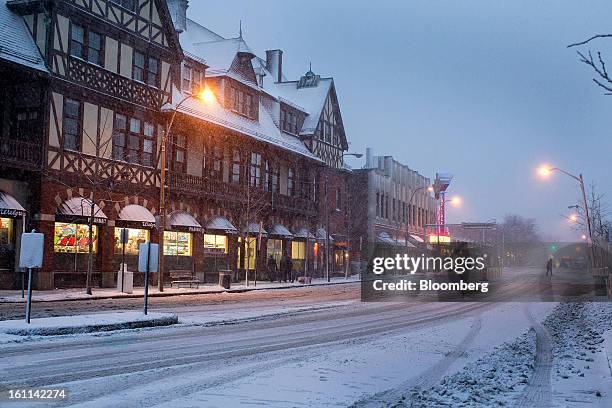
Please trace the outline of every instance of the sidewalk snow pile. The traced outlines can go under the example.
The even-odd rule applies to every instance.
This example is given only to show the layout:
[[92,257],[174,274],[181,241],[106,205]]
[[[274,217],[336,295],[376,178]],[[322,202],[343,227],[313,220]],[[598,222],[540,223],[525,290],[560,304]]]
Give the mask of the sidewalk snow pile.
[[567,303],[559,305],[545,320],[545,325],[553,339],[554,355],[554,371],[561,379],[567,379],[573,376],[584,377],[585,371],[590,369],[594,359],[594,355],[604,351],[604,340],[603,333],[612,328],[612,304],[605,302],[601,303]]
[[[533,373],[536,349],[536,334],[531,329],[514,341],[495,348],[493,352],[476,361],[465,366],[462,371],[443,378],[436,386],[424,390],[416,388],[411,389],[398,401],[391,403],[391,407],[428,407],[433,406],[446,407],[483,407],[512,405],[515,399],[519,397]],[[604,333],[612,328],[612,303],[566,303],[558,305],[544,321],[544,325],[550,334],[553,342],[553,377],[562,382],[572,376],[583,378],[597,357],[604,351]],[[594,398],[602,397],[603,390],[593,389]]]
[[521,390],[527,383],[534,366],[536,337],[534,331],[530,330],[511,343],[506,343],[495,348],[493,352],[478,360],[465,366],[463,370],[450,376],[444,377],[439,384],[429,389],[423,390],[414,388],[409,391],[409,401],[404,397],[392,407],[425,407],[437,406],[441,407],[478,406],[493,406],[506,405],[509,396]]
[[130,311],[122,312],[106,313],[83,315],[51,317],[36,319],[32,319],[29,325],[23,320],[12,320],[0,321],[0,332],[11,335],[32,336],[43,336],[60,335],[106,331],[170,325],[178,323],[178,318],[176,315],[167,313],[149,313],[147,316],[140,312]]

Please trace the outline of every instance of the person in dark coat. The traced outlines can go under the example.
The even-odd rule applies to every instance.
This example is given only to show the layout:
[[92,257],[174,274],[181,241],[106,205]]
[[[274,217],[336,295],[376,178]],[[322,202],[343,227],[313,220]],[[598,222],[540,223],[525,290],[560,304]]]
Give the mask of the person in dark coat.
[[546,276],[550,275],[549,274],[549,272],[551,277],[552,277],[553,261],[552,257],[549,257],[549,258],[546,264]]
[[283,282],[291,281],[292,276],[291,275],[292,266],[292,262],[290,258],[286,255],[284,255],[281,262],[281,271]]
[[272,255],[270,255],[268,259],[267,266],[269,278],[270,282],[273,282],[278,279],[280,283],[280,279],[277,275],[277,265],[276,261]]

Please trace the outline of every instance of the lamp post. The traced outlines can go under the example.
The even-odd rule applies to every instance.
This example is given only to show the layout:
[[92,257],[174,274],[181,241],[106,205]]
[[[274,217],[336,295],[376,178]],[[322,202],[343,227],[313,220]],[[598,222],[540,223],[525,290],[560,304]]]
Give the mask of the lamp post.
[[[324,190],[324,195],[325,203],[324,207],[325,213],[326,234],[325,241],[325,270],[326,278],[327,282],[330,282],[329,263],[330,265],[330,219],[329,215],[330,215],[328,199],[329,196],[328,191],[328,175],[326,170],[324,179],[325,183]],[[339,157],[342,159],[346,156],[352,156],[360,159],[363,155],[362,153],[350,153],[346,152],[348,153],[344,153]]]
[[188,100],[194,98],[201,100],[207,103],[213,102],[214,96],[212,91],[205,86],[200,92],[193,94],[185,95],[175,107],[168,103],[161,107],[162,112],[172,112],[170,120],[162,137],[160,149],[161,161],[160,186],[160,204],[159,209],[160,213],[159,240],[159,249],[160,247],[158,274],[158,291],[163,293],[164,254],[164,240],[166,216],[165,203],[166,171],[167,154],[166,156],[167,145],[170,134],[176,115],[180,106]]

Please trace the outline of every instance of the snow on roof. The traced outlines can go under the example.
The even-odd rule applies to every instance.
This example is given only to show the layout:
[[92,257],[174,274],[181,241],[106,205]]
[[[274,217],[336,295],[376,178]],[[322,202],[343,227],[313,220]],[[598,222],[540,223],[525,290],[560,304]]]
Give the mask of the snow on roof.
[[191,46],[193,50],[192,53],[204,60],[209,67],[207,71],[207,76],[214,76],[228,72],[235,58],[237,53],[246,53],[254,56],[253,52],[244,41],[241,37],[236,38],[224,39],[205,42],[200,41],[193,43]]
[[9,9],[6,5],[6,0],[0,1],[0,26],[3,28],[0,31],[0,59],[6,60],[12,62],[47,73],[49,72],[46,67],[43,59],[22,17]]
[[290,239],[293,238],[293,235],[284,225],[280,224],[273,224],[269,229],[268,233],[270,236],[274,236],[281,237],[286,239]]
[[314,239],[315,237],[307,228],[303,227],[294,233],[294,237],[297,238],[310,239]]
[[302,127],[300,134],[313,134],[316,130],[323,109],[333,81],[331,78],[321,78],[317,86],[311,87],[297,88],[298,81],[283,82],[275,84],[279,92],[278,97],[286,101],[290,101],[306,110],[308,114]]
[[[281,148],[301,155],[314,160],[320,161],[320,158],[311,153],[302,141],[298,138],[280,131],[274,122],[270,114],[260,102],[259,107],[259,121],[252,120],[224,108],[216,99],[209,103],[205,104],[193,98],[189,98],[177,110],[181,112],[227,128],[262,141],[275,145]],[[173,91],[173,100],[178,101],[182,100],[186,95],[174,88]]]
[[[326,240],[327,235],[328,235],[325,229],[323,228],[319,228],[316,232],[316,236],[317,240]],[[329,234],[329,241],[332,242],[335,240]]]
[[249,234],[260,234],[261,232],[261,235],[265,236],[267,235],[267,231],[263,228],[260,227],[260,224],[254,222],[250,222],[247,227],[243,229],[243,232]]

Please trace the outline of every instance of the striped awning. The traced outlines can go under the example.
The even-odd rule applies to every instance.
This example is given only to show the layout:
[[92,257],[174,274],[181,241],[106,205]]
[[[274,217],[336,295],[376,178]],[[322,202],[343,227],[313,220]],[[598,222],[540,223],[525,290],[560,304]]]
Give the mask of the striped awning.
[[26,211],[22,205],[11,195],[5,192],[0,190],[0,216],[11,217],[21,217],[26,215]]

